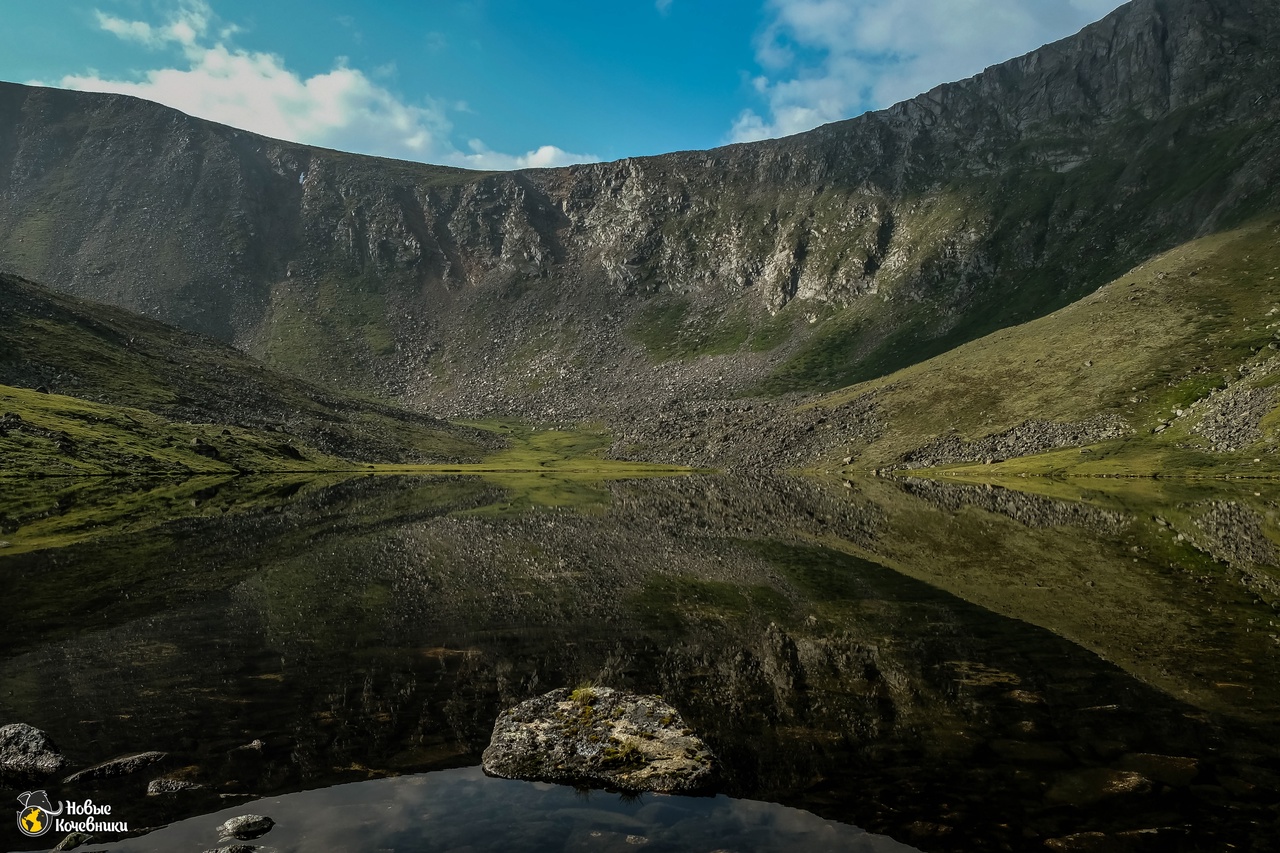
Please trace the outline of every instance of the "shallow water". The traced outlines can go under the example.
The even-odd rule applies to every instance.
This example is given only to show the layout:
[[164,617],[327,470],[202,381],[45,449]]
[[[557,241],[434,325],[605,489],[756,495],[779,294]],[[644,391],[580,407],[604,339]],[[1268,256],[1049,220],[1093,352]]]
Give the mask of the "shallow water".
[[[1276,495],[1258,487],[1129,486],[1082,493],[1054,483],[1044,497],[979,486],[876,480],[855,483],[711,477],[538,487],[553,509],[477,479],[363,478],[344,482],[236,480],[113,492],[100,483],[24,483],[0,496],[0,567],[10,595],[10,622],[0,638],[0,722],[23,721],[48,731],[76,768],[145,748],[171,752],[168,765],[88,789],[43,782],[52,797],[105,801],[134,828],[173,825],[117,849],[201,849],[217,846],[205,831],[235,810],[261,809],[281,823],[262,843],[285,849],[600,849],[622,825],[653,849],[877,849],[859,827],[923,850],[1266,849],[1280,824],[1280,645],[1277,641]],[[620,798],[482,778],[474,767],[502,708],[555,687],[586,683],[664,694],[721,757],[726,799]],[[202,783],[201,791],[146,798],[146,781],[166,772]],[[468,836],[479,813],[507,816],[494,838]],[[395,815],[357,815],[384,797]],[[31,849],[13,828],[0,849]],[[306,832],[343,832],[340,844]],[[425,818],[432,800],[454,804]],[[35,786],[8,779],[14,795]]]
[[182,821],[141,837],[105,846],[114,853],[165,853],[214,847],[219,841],[218,825],[228,819],[245,813],[271,815],[277,824],[259,842],[281,851],[409,850],[416,851],[632,851],[732,850],[882,853],[911,853],[912,847],[781,805],[719,797],[711,798],[676,797],[652,794],[626,799],[553,785],[488,778],[476,767],[353,783],[246,802],[236,807]]

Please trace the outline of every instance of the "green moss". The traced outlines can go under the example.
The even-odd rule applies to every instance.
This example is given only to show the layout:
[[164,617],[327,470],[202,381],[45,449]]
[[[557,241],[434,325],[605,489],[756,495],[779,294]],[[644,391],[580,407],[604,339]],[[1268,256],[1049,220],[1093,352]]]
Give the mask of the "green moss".
[[603,454],[612,444],[612,436],[599,425],[586,425],[576,430],[545,429],[514,421],[491,420],[463,422],[467,426],[486,430],[506,438],[508,446],[473,464],[415,465],[378,465],[370,469],[380,473],[424,474],[471,474],[503,489],[505,498],[461,514],[491,516],[517,515],[534,508],[564,508],[582,512],[602,512],[612,500],[604,484],[612,480],[688,475],[696,472],[683,467],[619,461],[604,458]]
[[807,339],[797,352],[757,387],[760,394],[779,394],[802,390],[839,388],[851,384],[863,373],[861,362],[867,348],[865,333],[868,325],[858,310],[844,311],[836,318],[826,323]]
[[602,751],[600,762],[601,766],[613,770],[619,770],[638,769],[645,766],[648,762],[644,752],[634,741],[616,742]]

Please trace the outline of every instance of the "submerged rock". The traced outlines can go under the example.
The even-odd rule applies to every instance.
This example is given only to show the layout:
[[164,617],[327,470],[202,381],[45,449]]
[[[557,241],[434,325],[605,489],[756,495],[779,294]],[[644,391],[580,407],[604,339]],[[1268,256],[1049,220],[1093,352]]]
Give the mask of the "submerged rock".
[[0,772],[33,776],[52,774],[61,769],[66,762],[54,744],[44,732],[22,722],[0,726]]
[[150,751],[112,759],[77,772],[63,779],[65,785],[132,774],[168,758],[168,752]]
[[489,744],[482,757],[484,771],[492,776],[559,783],[581,787],[603,787],[629,791],[652,791],[670,793],[705,793],[713,786],[716,760],[705,744],[688,729],[677,711],[659,697],[632,694],[607,688],[581,688],[572,692],[563,688],[529,700],[499,715]]
[[240,840],[247,840],[257,838],[269,832],[275,824],[274,820],[270,817],[258,815],[241,815],[227,820],[216,829],[222,838],[234,838]]

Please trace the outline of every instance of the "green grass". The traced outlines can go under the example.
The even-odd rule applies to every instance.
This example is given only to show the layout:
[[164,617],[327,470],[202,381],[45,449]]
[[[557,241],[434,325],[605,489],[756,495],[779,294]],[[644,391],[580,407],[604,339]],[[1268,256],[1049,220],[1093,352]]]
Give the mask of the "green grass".
[[[0,474],[7,476],[74,476],[112,474],[221,474],[245,472],[290,472],[351,469],[352,464],[303,446],[291,445],[281,436],[221,425],[176,423],[143,410],[92,403],[72,397],[0,386],[0,414],[7,416],[0,431]],[[198,451],[213,447],[216,458]]]
[[[695,310],[688,298],[662,294],[653,299],[640,310],[627,329],[630,338],[643,346],[656,360],[688,359],[706,356],[725,355],[737,352],[752,338],[752,324],[746,312],[740,308],[721,312],[717,309]],[[775,331],[761,342],[777,336]]]
[[305,284],[288,280],[278,283],[273,289],[271,310],[265,326],[268,337],[255,351],[267,363],[296,375],[324,377],[326,386],[356,395],[369,394],[370,366],[395,354],[395,340],[387,324],[388,308],[383,284],[371,275],[344,277],[331,273],[314,283]]
[[[468,465],[355,465],[304,449],[308,458],[279,460],[269,454],[280,439],[239,431],[223,437],[220,427],[171,423],[148,413],[0,386],[0,412],[19,412],[28,426],[70,436],[93,450],[68,456],[58,450],[58,438],[19,442],[14,432],[0,438],[0,458],[6,462],[0,503],[0,554],[16,554],[137,531],[178,519],[240,512],[358,476],[398,476],[421,480],[423,489],[394,492],[409,503],[382,506],[382,513],[412,515],[426,507],[441,505],[439,495],[491,496],[455,510],[459,515],[506,516],[549,507],[590,513],[605,511],[612,498],[603,485],[612,480],[687,475],[689,469],[609,460],[599,456],[613,440],[598,427],[579,431],[547,430],[512,422],[487,422],[484,426],[509,438],[510,446],[480,463]],[[215,462],[192,452],[186,442],[189,436],[204,436],[221,448],[228,462]],[[277,472],[272,477],[243,477],[244,470]],[[235,469],[230,463],[260,466],[252,469]],[[102,474],[130,474],[126,477],[83,476]]]
[[[853,385],[825,397],[813,405],[832,410],[865,395],[872,394],[889,429],[862,451],[854,465],[868,468],[892,465],[910,450],[950,434],[969,441],[1006,430],[1029,420],[1079,422],[1099,414],[1116,415],[1136,432],[1131,438],[1095,448],[1092,455],[1073,450],[995,467],[1003,473],[1238,473],[1246,458],[1265,457],[1267,470],[1277,471],[1270,441],[1234,457],[1210,454],[1202,439],[1187,430],[1190,418],[1157,435],[1151,431],[1178,409],[1231,382],[1240,382],[1239,366],[1260,364],[1276,353],[1268,348],[1278,318],[1267,313],[1280,305],[1280,220],[1268,217],[1235,230],[1191,242],[1139,266],[1076,303],[1037,320],[997,332],[883,378]],[[845,450],[833,447],[827,466]]]
[[[0,384],[33,386],[47,381],[56,392],[104,403],[146,410],[173,421],[232,422],[251,430],[282,430],[306,443],[363,461],[476,461],[489,449],[484,436],[431,418],[401,411],[379,402],[342,396],[270,370],[232,347],[110,307],[90,304],[9,276],[0,276],[0,295],[8,309],[0,315]],[[368,349],[387,346],[380,329],[371,319],[377,312],[371,308],[351,322],[349,334]],[[312,329],[312,346],[328,347],[320,333]],[[371,292],[370,301],[382,298]]]
[[[1204,116],[1221,106],[1210,102],[1179,110],[1154,122],[1136,114],[1114,124],[1085,148],[1067,132],[1060,138],[1041,136],[1013,151],[1011,168],[978,181],[954,177],[943,191],[932,187],[898,203],[894,252],[908,260],[899,269],[879,272],[881,300],[860,300],[819,329],[759,386],[759,392],[824,391],[879,378],[1003,329],[1041,317],[1067,306],[1151,256],[1173,248],[1176,234],[1195,234],[1204,220],[1203,210],[1219,207],[1223,198],[1238,195],[1229,181],[1274,132],[1274,125],[1258,124],[1206,130]],[[1271,211],[1265,190],[1238,199],[1214,224],[1225,231]],[[948,258],[948,243],[966,244],[973,238],[988,271],[963,274]],[[1017,155],[1035,148],[1076,153],[1083,161],[1065,173]],[[819,219],[813,224],[853,245],[867,238],[860,230]],[[906,287],[909,299],[892,298]],[[1124,187],[1123,204],[1117,198],[1117,187]]]

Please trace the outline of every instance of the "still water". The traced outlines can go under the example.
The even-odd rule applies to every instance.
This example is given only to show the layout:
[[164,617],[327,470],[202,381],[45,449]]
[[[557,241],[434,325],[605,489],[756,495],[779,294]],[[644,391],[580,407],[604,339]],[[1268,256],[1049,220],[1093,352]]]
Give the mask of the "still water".
[[[853,482],[704,476],[611,483],[371,477],[349,480],[210,480],[181,483],[9,482],[0,501],[0,563],[9,617],[0,638],[0,723],[23,721],[47,731],[75,769],[130,752],[165,750],[167,762],[94,785],[41,781],[55,799],[94,799],[147,835],[97,838],[86,850],[202,850],[218,847],[212,827],[235,813],[268,813],[279,825],[257,843],[284,850],[1245,850],[1271,850],[1280,834],[1280,641],[1277,494],[1262,486],[1032,484],[1042,495],[986,486],[879,479]],[[664,695],[721,758],[724,781],[718,798],[640,797],[487,779],[475,768],[500,710],[549,689],[590,683]],[[147,782],[163,775],[202,787],[149,798]],[[33,850],[11,824],[0,850]],[[14,795],[39,785],[3,779]]]

